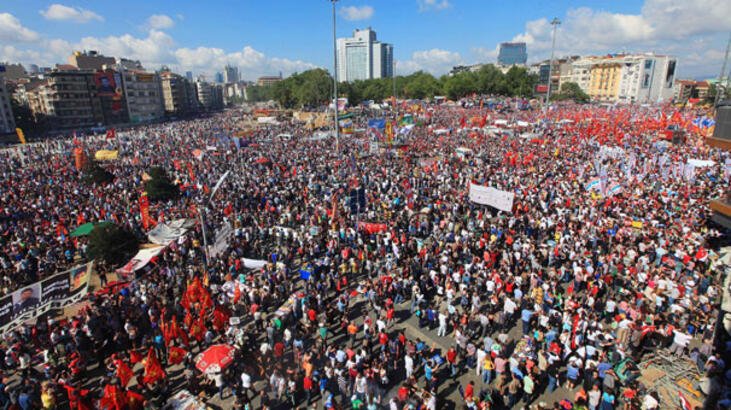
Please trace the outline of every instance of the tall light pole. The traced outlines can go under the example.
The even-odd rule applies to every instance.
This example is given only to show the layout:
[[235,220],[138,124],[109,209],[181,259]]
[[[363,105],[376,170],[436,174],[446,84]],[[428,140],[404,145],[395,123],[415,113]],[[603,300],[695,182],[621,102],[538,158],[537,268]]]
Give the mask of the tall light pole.
[[546,94],[546,98],[544,106],[544,114],[547,112],[550,99],[552,76],[553,63],[555,50],[556,34],[557,26],[561,24],[561,22],[558,18],[554,18],[550,23],[553,27],[551,57],[549,63],[549,67],[548,86]]
[[722,65],[721,71],[719,75],[718,80],[716,87],[716,95],[714,101],[714,108],[716,107],[721,99],[723,93],[724,93],[728,90],[724,89],[728,86],[729,77],[726,71],[731,50],[731,32],[729,38],[726,49],[724,61]]
[[334,106],[334,122],[336,145],[336,152],[339,152],[339,133],[338,110],[338,88],[337,90],[338,82],[337,48],[336,29],[336,4],[337,0],[331,0],[332,6],[332,18],[333,40],[333,84],[334,96],[333,100]]

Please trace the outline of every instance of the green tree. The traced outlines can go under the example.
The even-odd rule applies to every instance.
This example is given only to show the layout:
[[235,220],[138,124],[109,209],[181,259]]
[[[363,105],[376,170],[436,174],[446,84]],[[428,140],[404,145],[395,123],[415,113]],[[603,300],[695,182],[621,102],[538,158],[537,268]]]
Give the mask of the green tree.
[[559,100],[572,100],[576,102],[583,103],[590,101],[590,96],[583,91],[577,83],[573,82],[566,82],[561,85],[560,93],[554,95],[554,99]]
[[476,92],[477,90],[476,76],[472,73],[468,72],[463,72],[445,78],[443,84],[444,84],[443,91],[450,99],[455,100]]
[[86,165],[82,172],[82,179],[88,184],[105,184],[110,182],[114,180],[114,175],[110,172],[103,168],[98,162],[94,161],[89,161]]
[[408,98],[419,99],[433,98],[437,94],[441,93],[441,86],[438,80],[430,74],[423,71],[419,71],[406,77],[402,95]]
[[150,175],[151,179],[145,182],[144,187],[150,201],[165,201],[176,198],[180,195],[180,190],[171,180],[163,168],[159,167],[154,167],[147,173]]
[[128,261],[139,249],[137,240],[132,233],[114,224],[97,225],[89,234],[88,254],[90,258],[104,264],[108,267],[116,267]]

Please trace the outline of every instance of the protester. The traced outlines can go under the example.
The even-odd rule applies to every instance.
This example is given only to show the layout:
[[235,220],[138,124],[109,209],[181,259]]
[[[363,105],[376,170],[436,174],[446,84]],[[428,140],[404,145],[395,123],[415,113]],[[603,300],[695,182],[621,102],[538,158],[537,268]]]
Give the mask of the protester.
[[[399,113],[353,109],[355,128],[366,127],[370,117],[383,116],[396,127],[395,136],[375,128],[365,135],[342,135],[337,152],[332,137],[316,138],[306,124],[282,118],[282,124],[243,131],[250,114],[234,110],[199,119],[117,130],[116,138],[76,137],[12,148],[0,154],[0,224],[4,246],[0,259],[4,295],[19,291],[22,310],[44,301],[27,286],[87,260],[87,237],[70,237],[70,232],[86,222],[109,221],[128,229],[143,241],[151,227],[183,218],[197,221],[190,231],[172,241],[155,260],[116,286],[105,269],[102,292],[89,298],[84,308],[62,319],[41,320],[3,333],[4,370],[10,378],[0,391],[0,404],[51,408],[57,403],[76,408],[114,408],[121,399],[130,409],[160,405],[177,391],[250,408],[298,407],[315,403],[326,408],[441,408],[450,380],[458,378],[467,408],[496,408],[535,405],[540,395],[561,388],[566,404],[611,410],[637,399],[635,380],[616,376],[616,364],[663,348],[701,364],[709,397],[723,397],[725,363],[712,348],[689,351],[692,341],[704,343],[713,331],[722,282],[710,262],[724,237],[709,220],[708,199],[725,194],[731,173],[729,155],[706,147],[690,124],[697,112],[662,106],[612,108],[564,103],[544,114],[539,110],[512,111],[516,101],[496,97],[488,110],[476,98],[443,105],[427,103],[398,107]],[[163,166],[181,190],[180,198],[151,203],[148,216],[141,213],[138,198],[150,167]],[[72,153],[76,147],[90,154],[100,149],[118,149],[119,159],[101,164],[116,177],[106,184],[88,183],[76,168]],[[196,356],[217,343],[237,347],[233,364],[207,375],[196,368]],[[480,185],[515,195],[510,208],[502,211],[474,200],[469,191]],[[658,137],[669,124],[689,129],[689,144],[672,146]],[[646,408],[674,406],[649,393],[641,397]],[[503,119],[511,128],[491,127]],[[217,237],[228,226],[231,236]]]

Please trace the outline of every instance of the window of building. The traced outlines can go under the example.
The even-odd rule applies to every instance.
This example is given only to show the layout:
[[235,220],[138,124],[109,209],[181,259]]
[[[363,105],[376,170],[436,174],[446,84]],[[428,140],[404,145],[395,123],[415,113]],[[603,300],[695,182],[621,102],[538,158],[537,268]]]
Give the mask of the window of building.
[[653,61],[651,60],[645,60],[645,67],[644,67],[646,70],[651,69],[653,65]]
[[650,84],[650,74],[645,74],[644,77],[643,83],[642,87],[644,88],[648,88]]

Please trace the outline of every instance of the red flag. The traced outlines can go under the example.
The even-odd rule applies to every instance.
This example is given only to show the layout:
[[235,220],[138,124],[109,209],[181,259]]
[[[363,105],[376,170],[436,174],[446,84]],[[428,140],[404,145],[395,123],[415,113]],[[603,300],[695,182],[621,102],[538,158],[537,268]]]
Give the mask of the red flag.
[[145,384],[153,384],[158,381],[166,377],[165,372],[157,357],[153,348],[151,347],[148,352],[144,368],[144,375],[143,380]]
[[134,374],[132,370],[123,360],[119,359],[115,359],[113,362],[116,369],[116,374],[120,381],[122,386],[126,387],[131,379],[133,378]]
[[116,131],[114,128],[110,128],[112,129],[107,130],[106,134],[106,138],[109,139],[114,139],[116,136]]
[[145,400],[144,396],[136,392],[132,391],[126,391],[126,395],[128,407],[129,410],[139,410],[143,409],[144,402]]
[[134,364],[141,362],[143,360],[143,356],[137,351],[136,350],[131,350],[129,353],[130,357],[130,361],[133,365]]
[[122,389],[115,385],[106,385],[103,392],[103,397],[99,401],[99,405],[102,410],[124,410],[126,407],[127,400],[125,395]]
[[146,192],[143,192],[139,199],[139,205],[141,216],[141,221],[143,228],[147,230],[149,228],[151,220],[149,212],[149,208],[150,206],[148,197]]
[[190,328],[192,325],[194,321],[193,317],[190,311],[187,311],[183,321],[183,323],[186,327]]
[[182,363],[187,353],[188,352],[184,349],[176,346],[172,346],[168,348],[168,365],[174,365]]
[[213,312],[214,319],[213,324],[214,329],[218,331],[218,332],[222,332],[225,328],[229,320],[230,315],[223,306],[217,305]]
[[200,343],[204,338],[205,334],[207,330],[203,316],[200,316],[196,322],[191,325],[190,330],[190,336],[194,338]]
[[191,182],[195,181],[195,176],[192,165],[189,161],[189,163],[187,163],[187,167],[189,175]]
[[201,316],[204,316],[206,311],[214,305],[211,297],[209,293],[205,288],[201,288],[200,293],[200,299],[199,301],[201,305]]

